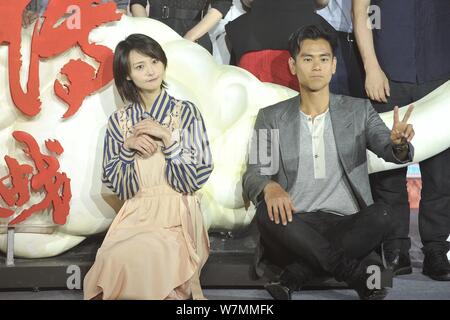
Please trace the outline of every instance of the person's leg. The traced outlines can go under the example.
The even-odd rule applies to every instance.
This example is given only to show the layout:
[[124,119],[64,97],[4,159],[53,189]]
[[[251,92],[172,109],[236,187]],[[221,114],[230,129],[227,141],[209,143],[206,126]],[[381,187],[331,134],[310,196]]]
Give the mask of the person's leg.
[[[409,236],[410,214],[410,208],[408,198],[406,174],[407,168],[395,169],[376,173],[369,175],[370,179],[371,189],[374,201],[384,203],[388,205],[392,208],[392,218],[398,227],[394,234],[395,240],[385,242],[385,254],[388,265],[393,268],[396,275],[412,273],[411,260],[410,262],[409,251],[411,244]],[[381,113],[393,110],[395,106],[401,107],[409,104],[414,101],[413,93],[415,86],[414,84],[403,83],[390,81],[390,96],[387,103],[383,103],[371,102],[377,112]]]
[[330,83],[330,91],[335,94],[350,95],[349,82],[349,76],[350,54],[349,56],[350,51],[349,44],[347,41],[347,33],[341,32],[337,32],[337,39],[338,45],[335,54],[337,61],[337,65],[336,72],[333,76]]
[[385,265],[383,260],[377,252],[377,249],[382,249],[382,244],[386,241],[392,239],[394,232],[398,227],[392,219],[392,209],[388,206],[382,203],[376,203],[355,214],[341,217],[338,222],[331,226],[324,234],[328,240],[344,250],[346,256],[351,259],[356,259],[360,264],[365,275],[360,275],[366,280],[368,274],[373,274],[371,268],[378,265],[380,272],[380,280],[381,288],[372,293],[368,286],[367,282],[363,282],[360,291],[367,294],[372,295],[378,299],[384,298],[387,294],[385,286],[392,287],[392,281],[393,271],[390,267],[385,272]]
[[447,253],[449,249],[449,242],[447,242],[450,232],[450,148],[439,154],[420,163],[422,182],[421,198],[419,210],[419,230],[423,246],[422,250],[424,251],[423,273],[436,280],[450,281],[450,265],[447,258]]
[[[326,213],[301,213],[293,215],[293,220],[285,226],[281,224],[276,224],[269,219],[265,203],[263,203],[257,208],[256,217],[261,236],[266,243],[271,242],[276,242],[285,247],[292,253],[299,264],[305,263],[314,270],[319,270],[332,275],[339,281],[344,281],[357,291],[361,298],[383,298],[385,293],[378,295],[377,290],[368,290],[366,283],[367,274],[366,269],[358,260],[348,258],[342,248],[336,246],[325,238],[321,233],[325,231],[329,226],[328,222],[323,223],[331,218],[330,214]],[[298,279],[299,283],[309,279]],[[277,295],[284,290],[277,290]],[[273,293],[271,286],[268,291]],[[355,241],[360,241],[360,239],[355,239]],[[368,246],[372,247],[371,242]],[[279,285],[275,288],[279,289]]]
[[385,251],[387,262],[393,267],[395,274],[407,274],[412,272],[411,264],[409,256],[409,251],[411,244],[409,236],[410,211],[408,199],[407,184],[406,176],[407,172],[407,167],[403,168],[381,172],[370,175],[371,186],[373,197],[375,201],[389,205],[392,209],[392,221],[398,227],[392,232],[392,237],[385,242]]
[[306,223],[304,217],[310,214],[293,214],[293,221],[284,226],[281,224],[276,224],[269,219],[264,201],[258,206],[256,214],[257,223],[261,237],[266,244],[276,242],[278,246],[286,248],[291,254],[295,255],[295,260],[304,261],[315,268],[320,269],[333,274],[343,255],[343,251],[333,247],[325,237],[309,224],[315,217],[310,217]]
[[367,99],[367,95],[365,89],[365,72],[364,67],[357,44],[355,38],[353,34],[349,34],[349,38],[348,42],[350,52],[349,53],[349,68],[348,66],[349,74],[349,92],[350,96]]
[[[381,204],[374,204],[353,215],[343,216],[339,216],[328,213],[312,213],[303,215],[304,221],[308,223],[332,243],[336,246],[343,249],[346,257],[350,259],[355,259],[368,265],[383,265],[382,259],[374,250],[380,248],[382,242],[393,237],[393,232],[396,228],[391,219],[392,215],[391,210],[388,206]],[[300,263],[295,261],[286,267],[287,278],[294,276],[298,278],[302,276],[316,277],[331,276],[331,275],[316,270],[304,261]],[[318,224],[319,218],[321,222],[320,227]]]
[[[450,281],[450,265],[446,256],[449,249],[449,243],[447,242],[450,232],[450,149],[448,149],[420,163],[422,182],[421,199],[419,207],[419,231],[423,246],[423,251],[425,255],[423,266],[423,272],[435,280],[441,280]],[[414,100],[416,101],[422,98],[446,82],[448,80],[438,80],[417,85],[414,94]],[[430,136],[430,141],[434,138]]]
[[362,260],[382,244],[384,241],[392,239],[394,230],[398,228],[392,220],[392,209],[388,206],[382,203],[376,203],[355,214],[343,217],[333,226],[328,229],[324,235],[328,240],[344,250],[346,256],[353,259]]

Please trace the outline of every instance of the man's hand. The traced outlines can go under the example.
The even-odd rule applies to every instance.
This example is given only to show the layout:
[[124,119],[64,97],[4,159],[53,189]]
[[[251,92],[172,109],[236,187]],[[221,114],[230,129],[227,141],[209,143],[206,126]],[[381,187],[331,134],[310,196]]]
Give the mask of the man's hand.
[[394,107],[394,121],[393,126],[390,137],[393,144],[396,145],[406,144],[406,143],[411,141],[415,134],[412,125],[407,123],[413,110],[413,105],[410,105],[402,121],[399,121],[398,106]]
[[374,101],[387,103],[387,99],[390,95],[390,90],[389,81],[382,69],[378,66],[374,67],[367,68],[365,87],[366,92],[369,98]]
[[162,140],[162,141],[166,147],[170,146],[172,144],[171,133],[169,129],[162,126],[157,122],[149,118],[137,123],[134,127],[133,135],[135,136],[148,135]]
[[157,150],[158,146],[156,141],[149,136],[147,135],[142,135],[138,136],[132,135],[125,140],[124,147],[128,149],[136,151],[142,155],[145,158],[152,156]]
[[269,217],[271,221],[275,221],[276,224],[279,224],[281,217],[282,224],[287,226],[287,222],[292,222],[292,215],[295,211],[295,209],[289,195],[277,182],[271,182],[265,186],[264,191],[264,197],[266,204]]

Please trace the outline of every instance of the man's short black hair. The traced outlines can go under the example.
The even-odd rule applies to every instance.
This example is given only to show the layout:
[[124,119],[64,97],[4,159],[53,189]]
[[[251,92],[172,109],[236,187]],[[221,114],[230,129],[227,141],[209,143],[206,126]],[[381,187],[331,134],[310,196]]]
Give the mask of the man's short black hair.
[[312,40],[323,39],[329,42],[331,47],[333,56],[334,56],[337,48],[337,41],[336,32],[332,30],[325,29],[324,27],[317,25],[309,25],[300,28],[291,35],[288,42],[289,50],[291,57],[295,59],[300,51],[300,47],[303,41],[308,39]]

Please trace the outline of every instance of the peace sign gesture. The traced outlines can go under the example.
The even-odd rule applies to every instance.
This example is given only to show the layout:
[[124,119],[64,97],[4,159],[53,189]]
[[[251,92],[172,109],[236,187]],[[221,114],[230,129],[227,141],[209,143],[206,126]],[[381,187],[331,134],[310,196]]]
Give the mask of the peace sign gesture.
[[390,137],[393,144],[396,145],[404,144],[411,141],[415,133],[413,129],[412,125],[407,123],[413,110],[413,105],[410,105],[405,115],[404,116],[402,121],[399,121],[399,115],[398,111],[399,109],[397,105],[394,109],[394,121],[393,126]]

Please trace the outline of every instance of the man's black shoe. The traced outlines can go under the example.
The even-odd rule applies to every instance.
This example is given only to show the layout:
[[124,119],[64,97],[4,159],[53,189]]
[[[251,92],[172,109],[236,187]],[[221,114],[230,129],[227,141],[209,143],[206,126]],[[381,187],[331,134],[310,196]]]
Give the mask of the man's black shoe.
[[264,286],[265,288],[269,293],[275,300],[291,300],[291,290],[280,282],[274,281],[267,283]]
[[387,288],[373,289],[372,290],[365,287],[360,289],[354,289],[356,290],[358,295],[361,300],[382,300],[387,296],[388,292]]
[[374,288],[375,289],[369,289],[369,277],[371,276],[367,271],[368,265],[364,263],[361,263],[347,282],[350,288],[352,288],[356,291],[358,295],[361,300],[383,300],[387,296],[388,292],[387,288],[382,287],[378,289]]
[[412,270],[411,261],[408,253],[405,254],[400,252],[398,249],[394,251],[388,251],[384,252],[385,265],[387,269],[391,269],[394,275],[400,275],[411,274]]
[[432,249],[424,249],[425,257],[423,263],[423,274],[429,277],[434,280],[441,281],[450,281],[450,264],[447,258],[445,251],[438,249],[430,248]]

